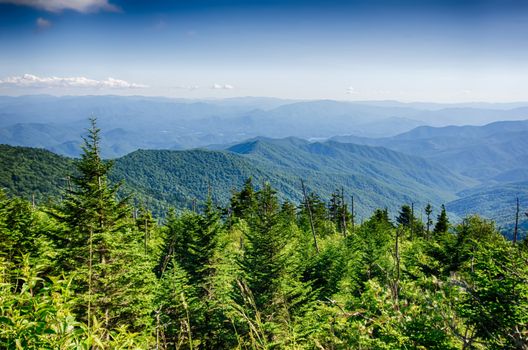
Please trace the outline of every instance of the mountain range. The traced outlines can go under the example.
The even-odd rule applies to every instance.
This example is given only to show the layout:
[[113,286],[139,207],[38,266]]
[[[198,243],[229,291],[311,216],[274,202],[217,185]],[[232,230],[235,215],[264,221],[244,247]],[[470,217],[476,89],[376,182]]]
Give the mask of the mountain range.
[[[241,98],[222,100],[182,100],[162,98],[108,96],[56,97],[44,96],[0,97],[0,143],[46,149],[52,152],[31,148],[2,146],[0,158],[2,167],[0,185],[10,192],[42,200],[51,194],[59,194],[65,185],[65,176],[72,168],[73,157],[79,154],[82,132],[87,125],[86,116],[93,112],[102,130],[103,156],[115,159],[112,180],[125,180],[125,192],[133,193],[138,205],[142,203],[162,214],[169,206],[190,207],[193,202],[202,202],[211,187],[218,203],[226,204],[231,194],[250,176],[258,187],[267,180],[278,190],[282,199],[297,201],[301,198],[300,179],[304,179],[309,189],[325,198],[342,186],[348,195],[354,195],[358,214],[363,217],[378,207],[387,207],[395,214],[400,205],[414,202],[419,209],[429,201],[436,207],[444,203],[454,219],[474,213],[493,219],[507,231],[512,227],[515,199],[519,197],[522,208],[528,200],[528,120],[492,121],[500,118],[521,119],[525,114],[527,104],[466,104],[452,105],[382,101],[343,102],[337,101],[297,101],[268,98]],[[468,121],[483,125],[442,125],[446,123],[462,124]]]
[[[396,136],[381,138],[368,138],[351,135],[333,137],[332,140],[387,148],[395,151],[418,156],[436,164],[441,164],[455,173],[474,179],[478,184],[455,194],[460,198],[447,204],[447,208],[461,217],[471,214],[479,214],[493,219],[501,226],[507,229],[512,227],[515,214],[516,197],[520,199],[521,207],[526,209],[528,198],[528,120],[519,121],[500,121],[481,126],[451,126],[438,128],[422,126]],[[520,221],[524,222],[525,217],[523,214]]]
[[[343,187],[348,199],[354,194],[358,216],[364,217],[377,207],[388,207],[394,214],[401,204],[415,202],[418,209],[430,201],[436,206],[457,198],[452,192],[472,185],[472,180],[455,174],[444,168],[419,158],[382,148],[333,142],[310,142],[295,138],[277,139],[258,138],[218,151],[198,149],[181,151],[159,150],[138,150],[115,160],[111,176],[114,181],[125,180],[124,193],[132,193],[137,203],[145,205],[160,214],[170,206],[190,207],[195,199],[199,204],[204,201],[210,188],[214,189],[215,201],[227,204],[233,190],[238,189],[248,177],[252,177],[257,187],[268,181],[278,190],[281,198],[298,202],[301,198],[301,178],[305,181],[308,189],[328,200],[333,191]],[[29,199],[34,195],[41,200],[50,195],[57,195],[67,186],[65,176],[75,160],[45,150],[4,145],[0,147],[1,157],[0,186]]]
[[481,125],[494,121],[528,119],[528,104],[449,104],[403,103],[392,101],[341,101],[323,100],[309,101],[251,97],[220,100],[192,100],[137,96],[63,96],[34,95],[15,97],[0,96],[0,143],[23,146],[44,148],[59,154],[73,157],[79,155],[81,136],[90,116],[97,117],[99,126],[103,129],[103,155],[108,158],[117,158],[138,149],[185,149],[208,146],[214,144],[235,144],[254,137],[263,136],[274,138],[295,137],[311,140],[322,140],[338,135],[353,135],[357,137],[379,138],[392,137],[420,126]]

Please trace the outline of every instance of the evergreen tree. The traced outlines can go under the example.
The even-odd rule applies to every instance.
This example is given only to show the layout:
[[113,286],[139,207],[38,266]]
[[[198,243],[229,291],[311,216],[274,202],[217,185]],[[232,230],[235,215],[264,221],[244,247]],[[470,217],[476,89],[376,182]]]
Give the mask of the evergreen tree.
[[445,206],[446,205],[442,205],[441,207],[441,211],[437,218],[437,221],[434,228],[433,233],[438,234],[447,232],[449,226],[449,222],[446,211]]
[[397,223],[410,231],[410,238],[413,239],[417,236],[423,236],[424,230],[423,223],[414,216],[413,207],[404,204],[401,208],[399,215],[396,219]]
[[403,205],[401,208],[399,215],[396,219],[397,223],[401,225],[406,228],[410,228],[412,224],[415,220],[412,213],[411,208],[409,205]]
[[287,241],[286,232],[280,218],[279,211],[279,204],[275,192],[268,183],[264,187],[261,191],[257,192],[256,213],[255,217],[250,222],[250,229],[246,235],[247,244],[244,245],[245,249],[240,265],[243,271],[249,287],[253,295],[256,306],[258,310],[270,309],[277,294],[280,288],[280,278],[285,267],[285,260],[284,251]]
[[59,267],[65,271],[75,271],[76,291],[81,298],[78,307],[78,312],[90,325],[93,317],[102,320],[104,327],[108,330],[124,324],[135,327],[144,327],[151,309],[150,300],[150,289],[153,278],[140,245],[141,237],[134,229],[130,219],[130,210],[125,199],[117,200],[118,185],[113,186],[109,184],[107,176],[112,163],[103,161],[100,155],[100,131],[97,127],[95,119],[91,119],[91,127],[88,131],[88,135],[84,140],[83,153],[80,160],[76,162],[78,175],[73,177],[74,188],[68,189],[63,202],[52,213],[64,226],[64,230],[59,239]]
[[[157,269],[158,273],[162,273],[162,278],[178,278],[180,294],[182,287],[186,289],[183,297],[187,300],[186,305],[188,316],[193,319],[188,320],[180,313],[173,313],[174,306],[162,306],[161,310],[164,319],[169,318],[172,325],[184,323],[204,348],[211,348],[213,343],[212,335],[219,324],[213,320],[223,317],[213,309],[215,294],[213,280],[215,273],[215,264],[214,260],[218,239],[222,229],[219,211],[213,205],[210,196],[202,213],[187,212],[176,218],[173,212],[169,216],[167,226],[168,231],[161,261]],[[182,336],[175,333],[175,329],[170,328],[166,330],[170,337]],[[175,300],[176,304],[182,306],[180,300]],[[185,287],[188,282],[189,287]],[[167,310],[168,314],[163,314]]]
[[299,205],[298,218],[297,223],[304,231],[308,232],[311,230],[309,217],[308,206],[310,208],[315,231],[318,236],[324,237],[333,233],[334,229],[328,220],[329,213],[325,203],[317,194],[312,192],[307,195],[306,201]]
[[346,235],[347,225],[351,218],[349,213],[347,204],[344,199],[343,190],[337,190],[332,193],[328,207],[328,212],[330,220],[335,224],[338,231],[342,232],[345,237]]
[[426,229],[427,237],[429,237],[430,233],[430,228],[433,223],[431,216],[432,212],[432,207],[430,203],[428,203],[424,209],[426,216]]
[[373,214],[369,220],[372,223],[378,224],[389,227],[392,227],[393,225],[391,221],[389,215],[388,210],[389,209],[386,208],[382,209],[376,209]]
[[243,187],[241,191],[233,195],[231,201],[231,207],[232,215],[239,218],[248,218],[253,212],[255,208],[256,202],[255,193],[252,180],[250,176],[245,182]]
[[0,188],[0,257],[8,267],[6,273],[13,271],[20,267],[24,256],[28,255],[33,258],[37,258],[44,263],[51,263],[44,259],[45,237],[47,228],[44,220],[38,216],[39,213],[31,207],[30,203],[20,198],[8,198]]

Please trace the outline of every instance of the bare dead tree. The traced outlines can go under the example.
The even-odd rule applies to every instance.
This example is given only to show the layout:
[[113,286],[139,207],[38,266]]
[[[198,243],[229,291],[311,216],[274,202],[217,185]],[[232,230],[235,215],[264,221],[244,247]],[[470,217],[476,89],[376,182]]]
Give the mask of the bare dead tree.
[[355,214],[354,201],[354,197],[355,196],[351,195],[351,226],[352,232],[354,232],[355,224]]
[[410,227],[410,235],[412,241],[414,237],[414,204],[415,203],[411,202],[411,210]]
[[345,237],[347,236],[346,213],[346,204],[344,195],[344,191],[343,187],[341,187],[341,191],[342,213],[342,224],[343,236]]
[[516,244],[518,235],[518,229],[519,215],[520,207],[519,203],[519,199],[517,196],[516,201],[516,208],[515,223],[513,239],[513,244]]
[[301,178],[301,184],[304,200],[305,206],[308,213],[311,230],[313,236],[314,242],[314,246],[316,250],[317,254],[319,251],[316,234],[313,219],[313,217],[310,204],[306,193],[306,189],[304,183],[304,182]]

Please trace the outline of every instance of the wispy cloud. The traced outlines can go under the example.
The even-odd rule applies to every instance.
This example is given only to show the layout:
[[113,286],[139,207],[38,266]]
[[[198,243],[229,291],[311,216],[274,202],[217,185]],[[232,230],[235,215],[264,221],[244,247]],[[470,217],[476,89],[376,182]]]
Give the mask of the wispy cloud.
[[17,76],[9,77],[0,80],[0,86],[8,86],[26,88],[82,88],[105,89],[124,89],[147,88],[147,85],[133,83],[122,80],[109,77],[105,80],[96,80],[83,77],[40,77],[30,74],[25,74],[22,76]]
[[44,30],[50,27],[51,27],[52,23],[51,21],[41,17],[38,17],[36,21],[36,25],[38,30]]
[[212,85],[211,88],[214,89],[220,90],[221,89],[226,90],[230,90],[234,89],[234,86],[229,84],[220,84],[216,83]]
[[354,87],[350,86],[349,86],[346,91],[347,94],[353,95],[357,95],[359,93]]
[[119,12],[120,8],[106,0],[0,0],[0,3],[5,3],[23,6],[27,6],[46,11],[57,13],[66,10],[70,10],[85,13],[91,13],[100,11]]
[[170,88],[174,89],[187,90],[191,91],[198,90],[200,87],[197,85],[176,85],[178,86],[173,86]]

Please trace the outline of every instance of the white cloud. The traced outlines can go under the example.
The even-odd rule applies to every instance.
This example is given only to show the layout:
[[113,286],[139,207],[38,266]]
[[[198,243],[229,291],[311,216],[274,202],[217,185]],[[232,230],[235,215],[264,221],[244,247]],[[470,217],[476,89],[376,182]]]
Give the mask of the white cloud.
[[217,89],[230,90],[234,89],[234,86],[229,84],[222,84],[214,83],[211,88],[213,89]]
[[6,3],[23,6],[27,6],[50,12],[58,13],[64,10],[70,10],[85,13],[91,13],[101,11],[119,12],[120,8],[108,2],[110,0],[0,0],[0,3]]
[[348,86],[346,93],[352,95],[357,95],[359,93],[354,87],[350,86],[349,88]]
[[40,77],[30,74],[25,74],[22,76],[15,76],[6,78],[0,81],[0,86],[6,86],[34,88],[80,88],[111,89],[124,89],[145,88],[149,87],[147,85],[132,83],[122,80],[109,77],[105,80],[96,80],[83,77]]
[[36,24],[38,29],[43,30],[48,28],[51,27],[52,23],[52,22],[48,20],[41,17],[39,17],[38,19],[37,17]]

